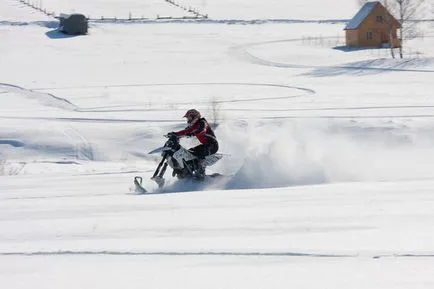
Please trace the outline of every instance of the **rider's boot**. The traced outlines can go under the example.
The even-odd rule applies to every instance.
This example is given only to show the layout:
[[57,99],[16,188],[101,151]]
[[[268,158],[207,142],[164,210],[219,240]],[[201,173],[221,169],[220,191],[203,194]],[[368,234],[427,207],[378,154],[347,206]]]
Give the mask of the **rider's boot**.
[[195,177],[200,180],[204,179],[205,175],[205,160],[203,159],[199,159],[197,163],[197,167],[195,173]]

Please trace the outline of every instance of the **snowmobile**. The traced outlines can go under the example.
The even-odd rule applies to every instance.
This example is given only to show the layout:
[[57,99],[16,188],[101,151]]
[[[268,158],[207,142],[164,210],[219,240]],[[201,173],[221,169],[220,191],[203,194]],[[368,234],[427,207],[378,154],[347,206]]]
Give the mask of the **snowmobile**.
[[[217,173],[210,175],[204,175],[199,173],[199,159],[188,150],[180,145],[180,138],[174,134],[171,134],[163,136],[168,138],[163,147],[158,148],[150,152],[149,154],[161,153],[162,158],[150,180],[154,180],[160,189],[164,187],[165,182],[164,175],[168,166],[173,169],[172,176],[178,179],[188,179],[194,181],[202,181],[208,178],[215,178],[223,175]],[[224,154],[215,154],[207,156],[204,161],[204,167],[212,166],[222,158]],[[134,184],[138,192],[145,193],[148,191],[142,186],[143,178],[137,175],[134,179]]]

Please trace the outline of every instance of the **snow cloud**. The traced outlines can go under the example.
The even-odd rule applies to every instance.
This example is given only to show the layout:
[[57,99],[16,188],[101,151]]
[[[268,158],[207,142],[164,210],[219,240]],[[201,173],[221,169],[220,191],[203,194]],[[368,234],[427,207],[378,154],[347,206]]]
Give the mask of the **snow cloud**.
[[221,163],[219,168],[227,174],[235,173],[227,185],[227,188],[264,188],[297,185],[306,185],[337,182],[379,181],[394,181],[432,177],[434,173],[433,167],[434,159],[434,135],[425,129],[410,128],[406,125],[385,121],[383,125],[370,126],[369,123],[354,121],[302,120],[294,120],[280,123],[234,124],[223,126],[219,131],[222,144],[222,151],[231,154]]

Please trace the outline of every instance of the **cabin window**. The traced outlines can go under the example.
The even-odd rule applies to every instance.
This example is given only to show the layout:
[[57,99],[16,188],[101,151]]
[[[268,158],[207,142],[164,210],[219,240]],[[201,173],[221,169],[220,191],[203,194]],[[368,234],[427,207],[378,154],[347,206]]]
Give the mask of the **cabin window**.
[[366,39],[369,40],[373,40],[373,33],[371,32],[367,32],[366,35]]
[[381,16],[376,16],[376,22],[382,23],[383,21],[383,17]]

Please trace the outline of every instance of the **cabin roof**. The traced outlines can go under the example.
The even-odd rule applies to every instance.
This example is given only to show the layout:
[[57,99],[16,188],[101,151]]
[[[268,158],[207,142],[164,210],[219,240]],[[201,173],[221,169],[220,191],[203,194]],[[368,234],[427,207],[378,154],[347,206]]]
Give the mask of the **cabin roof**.
[[374,2],[368,2],[364,4],[364,5],[358,12],[350,21],[347,25],[344,30],[346,30],[357,29],[360,25],[366,18],[369,15],[376,5],[380,3],[381,2],[376,1]]

